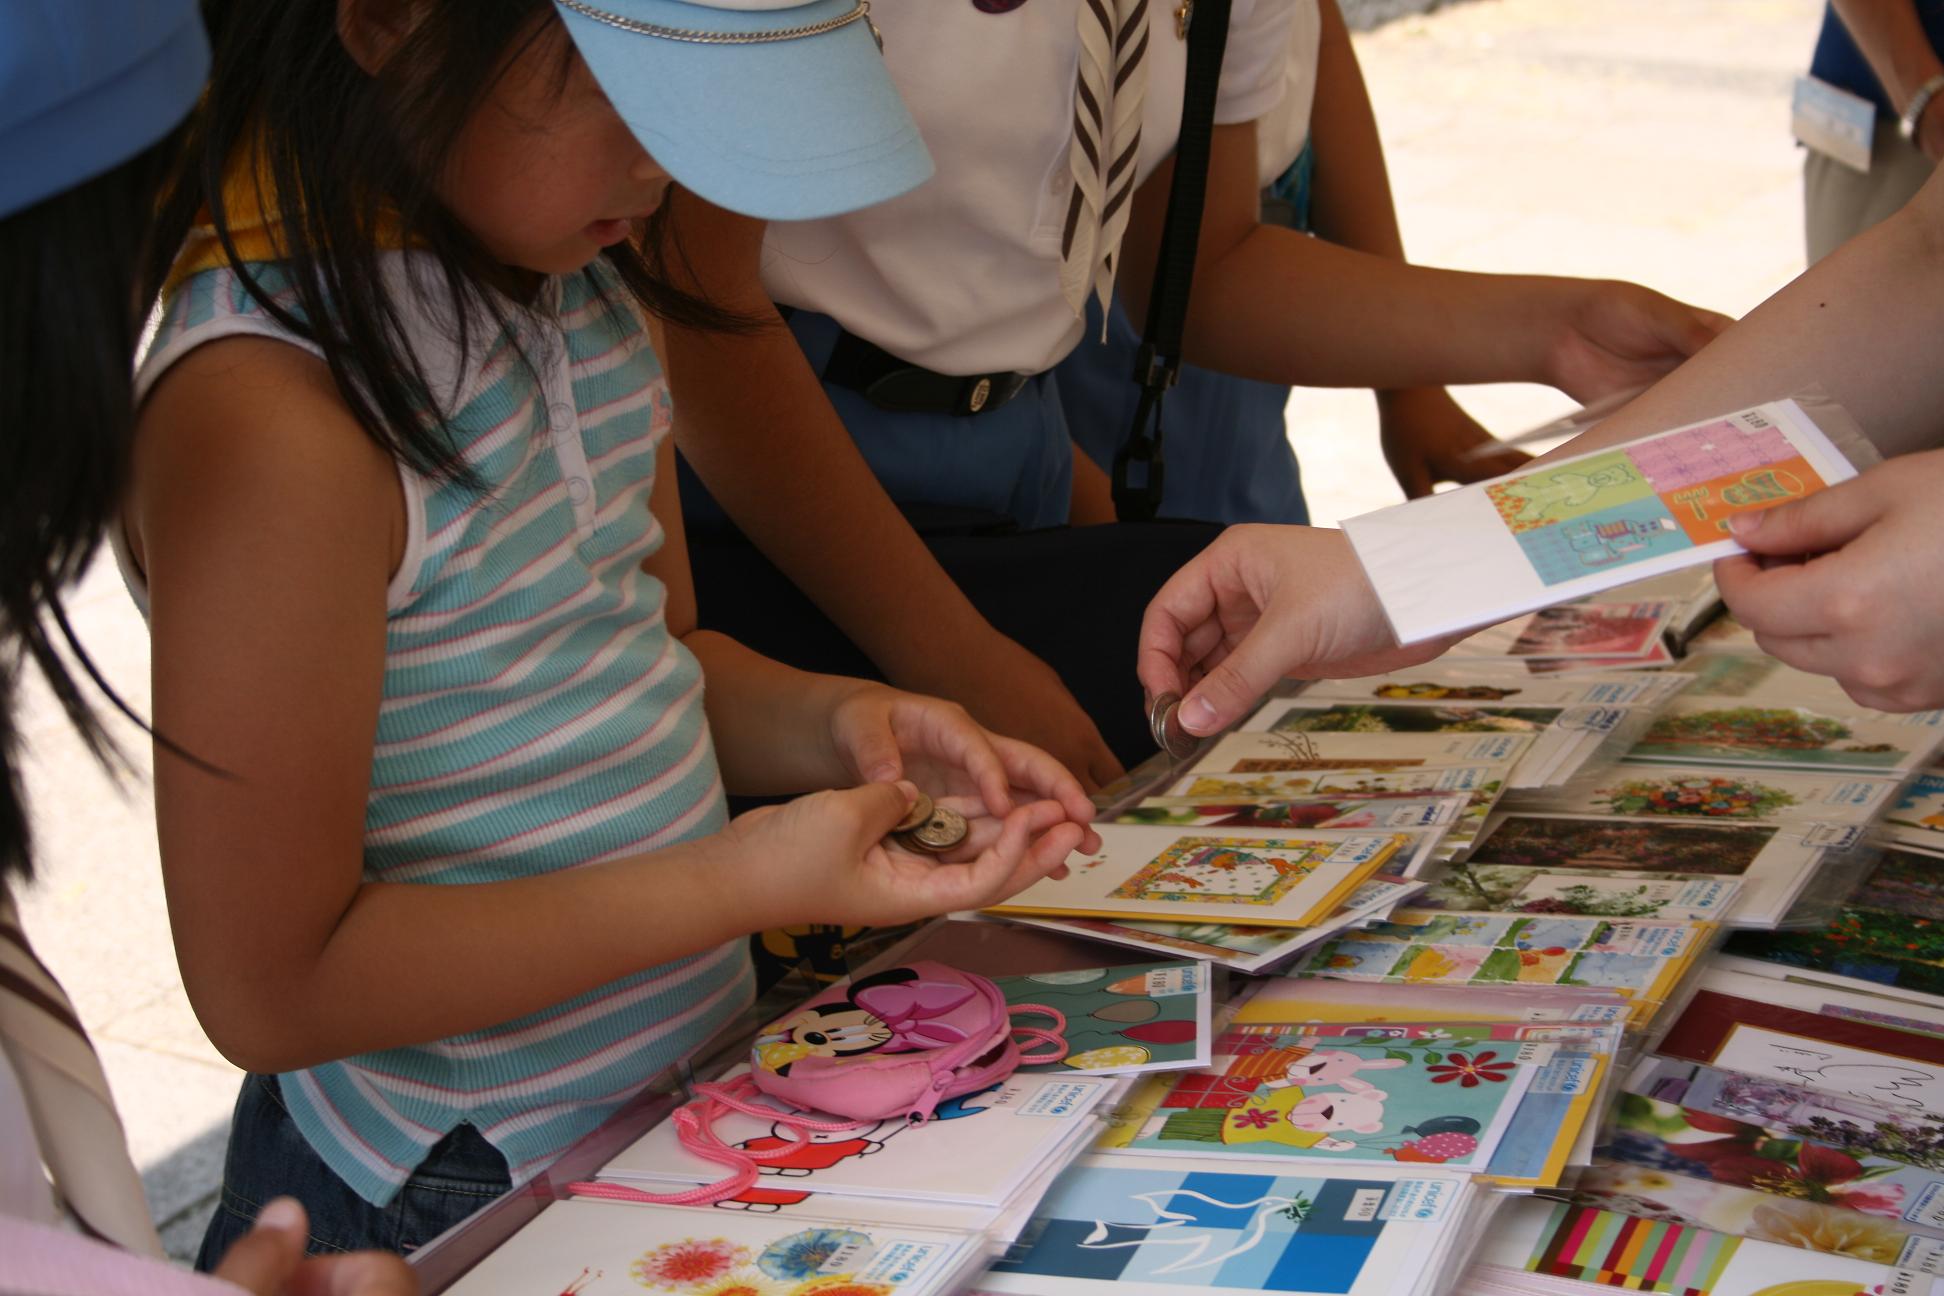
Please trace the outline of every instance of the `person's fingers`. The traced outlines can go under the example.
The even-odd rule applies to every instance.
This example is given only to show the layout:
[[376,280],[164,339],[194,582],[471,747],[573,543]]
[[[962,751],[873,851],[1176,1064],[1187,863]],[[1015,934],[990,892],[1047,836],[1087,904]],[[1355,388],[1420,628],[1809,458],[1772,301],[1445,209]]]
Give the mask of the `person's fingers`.
[[1453,480],[1463,485],[1484,481],[1516,471],[1531,461],[1532,456],[1516,447],[1507,447],[1476,455],[1467,455],[1458,460],[1451,475]]
[[1186,635],[1183,641],[1179,663],[1184,669],[1191,672],[1212,652],[1218,650],[1229,633],[1218,617],[1204,622]]
[[892,784],[904,776],[903,755],[887,712],[875,708],[866,723],[857,726],[849,736],[850,757],[859,775],[866,783]]
[[1828,634],[1857,610],[1850,605],[1863,597],[1860,591],[1828,588],[1827,568],[1807,563],[1768,567],[1750,556],[1737,556],[1716,561],[1715,580],[1727,608],[1749,631],[1776,637],[1793,637]]
[[1189,639],[1204,625],[1215,621],[1219,600],[1213,580],[1224,539],[1220,537],[1168,579],[1156,593],[1144,613],[1137,641],[1137,676],[1150,697],[1184,692],[1182,669],[1196,660],[1183,651]]
[[1738,514],[1728,521],[1733,538],[1753,553],[1782,555],[1821,554],[1840,547],[1878,519],[1886,509],[1885,499],[1868,484],[1851,480],[1803,498],[1756,512]]
[[832,798],[853,816],[858,828],[859,838],[865,842],[873,842],[888,835],[916,802],[919,791],[915,784],[901,780],[894,783],[866,783],[853,788],[830,791],[816,795]]
[[249,1232],[232,1244],[213,1270],[213,1275],[259,1296],[279,1296],[303,1260],[309,1227],[305,1209],[294,1197],[276,1197],[261,1208]]
[[1002,817],[1013,809],[1008,768],[995,746],[1005,740],[987,731],[962,708],[948,704],[927,704],[919,719],[933,753],[956,765],[978,790],[986,813]]
[[992,744],[1012,787],[1027,789],[1037,797],[1053,800],[1061,804],[1072,821],[1085,825],[1093,819],[1094,807],[1076,777],[1048,754],[1029,744],[1001,736],[994,736]]
[[1808,673],[1840,677],[1843,672],[1848,654],[1840,640],[1828,634],[1788,635],[1769,634],[1759,632],[1754,635],[1756,644],[1764,652],[1791,667]]
[[1220,661],[1210,667],[1206,676],[1194,686],[1180,706],[1178,715],[1185,729],[1196,737],[1209,735],[1234,722],[1284,675],[1286,664],[1273,641],[1277,638],[1269,622],[1260,622]]
[[998,834],[971,860],[961,863],[941,863],[928,872],[920,884],[921,902],[929,913],[984,907],[1036,880],[1037,872],[1014,884],[1029,863],[1033,838],[1063,824],[1068,837],[1078,838],[1078,829],[1064,824],[1065,811],[1056,802],[1041,801],[1017,808],[1001,823]]
[[285,1296],[419,1296],[420,1283],[416,1272],[398,1256],[376,1251],[363,1251],[313,1258],[300,1265],[287,1287]]
[[1435,483],[1431,471],[1421,456],[1414,454],[1392,464],[1393,474],[1407,499],[1415,499],[1431,494]]

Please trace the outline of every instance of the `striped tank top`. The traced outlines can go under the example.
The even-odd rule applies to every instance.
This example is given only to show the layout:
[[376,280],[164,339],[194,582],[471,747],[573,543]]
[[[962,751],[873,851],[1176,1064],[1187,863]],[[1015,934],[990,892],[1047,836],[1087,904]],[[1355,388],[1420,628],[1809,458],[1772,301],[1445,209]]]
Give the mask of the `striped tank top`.
[[[664,537],[648,506],[657,452],[672,423],[669,392],[639,312],[612,270],[602,263],[546,286],[547,318],[473,336],[472,356],[462,372],[447,328],[430,319],[412,323],[413,338],[463,457],[488,489],[433,482],[401,466],[408,525],[406,553],[389,589],[386,670],[364,834],[364,875],[368,880],[458,886],[527,876],[653,850],[722,828],[727,806],[703,712],[700,664],[665,626],[665,587],[639,566]],[[278,1077],[285,1104],[318,1155],[366,1200],[384,1206],[443,1135],[468,1122],[506,1156],[516,1186],[612,1112],[654,1074],[696,1048],[752,1000],[753,979],[744,940],[623,978],[539,1013],[466,1035],[349,1058]],[[316,350],[279,326],[225,267],[196,273],[173,294],[137,376],[143,392],[192,348],[226,336],[264,335]],[[430,311],[409,287],[412,253],[396,252],[389,267],[401,306]],[[144,592],[123,547],[124,568],[139,602]],[[278,271],[264,266],[259,281],[277,293]]]

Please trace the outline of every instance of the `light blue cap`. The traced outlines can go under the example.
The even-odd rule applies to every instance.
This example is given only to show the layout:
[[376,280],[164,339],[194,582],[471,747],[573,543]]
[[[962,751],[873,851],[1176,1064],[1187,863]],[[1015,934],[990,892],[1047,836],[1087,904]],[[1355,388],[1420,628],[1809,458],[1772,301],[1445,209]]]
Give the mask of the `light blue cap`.
[[0,216],[9,215],[116,167],[164,137],[194,105],[208,71],[209,49],[194,0],[0,0]]
[[814,219],[862,208],[906,192],[932,175],[932,161],[888,75],[866,4],[845,0],[554,0],[569,32],[603,90],[646,150],[683,186],[719,206],[756,217],[778,220]]

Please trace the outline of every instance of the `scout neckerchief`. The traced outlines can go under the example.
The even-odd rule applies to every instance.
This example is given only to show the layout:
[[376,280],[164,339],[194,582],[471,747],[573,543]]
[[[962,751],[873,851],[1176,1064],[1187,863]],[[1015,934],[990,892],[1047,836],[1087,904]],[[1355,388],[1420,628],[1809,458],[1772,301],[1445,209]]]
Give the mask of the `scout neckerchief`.
[[1117,254],[1128,221],[1139,158],[1143,105],[1148,77],[1149,0],[1077,0],[1079,52],[1073,131],[1069,160],[1074,186],[1062,235],[1061,289],[1075,315],[1081,314],[1090,291],[1099,298],[1103,312],[1110,310]]

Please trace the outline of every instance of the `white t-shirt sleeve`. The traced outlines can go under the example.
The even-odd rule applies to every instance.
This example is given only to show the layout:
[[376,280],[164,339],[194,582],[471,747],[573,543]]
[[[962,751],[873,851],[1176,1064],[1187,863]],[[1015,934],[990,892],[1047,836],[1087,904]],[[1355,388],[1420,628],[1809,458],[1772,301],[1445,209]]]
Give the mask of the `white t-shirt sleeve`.
[[1289,30],[1297,0],[1235,0],[1214,115],[1215,124],[1232,124],[1257,120],[1277,107],[1283,97],[1290,40]]

